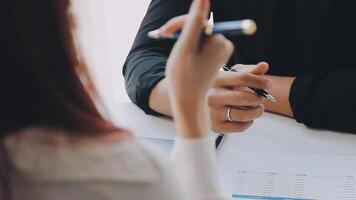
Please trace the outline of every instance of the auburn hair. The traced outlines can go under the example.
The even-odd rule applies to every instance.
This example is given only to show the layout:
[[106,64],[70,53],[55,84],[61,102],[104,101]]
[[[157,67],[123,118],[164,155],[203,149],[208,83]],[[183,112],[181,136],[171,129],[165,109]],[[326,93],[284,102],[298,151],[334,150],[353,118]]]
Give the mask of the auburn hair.
[[85,64],[79,61],[80,56],[76,50],[73,39],[73,20],[69,12],[70,0],[40,0],[36,1],[20,0],[0,0],[0,29],[1,33],[0,40],[0,83],[1,87],[0,110],[0,133],[2,137],[16,130],[35,125],[50,125],[86,133],[114,131],[119,129],[104,119],[97,109],[93,98],[98,96]]
[[73,26],[74,22],[69,12],[70,0],[0,0],[0,124],[0,198],[11,199],[11,190],[8,180],[9,169],[7,156],[2,139],[20,129],[32,126],[49,126],[67,129],[76,134],[92,134],[122,131],[106,120],[97,109],[95,102],[98,96],[85,64],[79,60],[80,56],[76,50],[73,38]]

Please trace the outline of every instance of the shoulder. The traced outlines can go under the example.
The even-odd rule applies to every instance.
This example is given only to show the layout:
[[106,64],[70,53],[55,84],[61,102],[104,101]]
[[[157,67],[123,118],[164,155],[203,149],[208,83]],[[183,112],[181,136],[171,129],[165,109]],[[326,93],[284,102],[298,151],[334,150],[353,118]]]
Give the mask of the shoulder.
[[159,156],[158,156],[148,147],[142,144],[133,138],[126,138],[122,140],[114,142],[97,141],[93,139],[83,139],[73,143],[68,141],[68,134],[62,131],[43,128],[30,128],[15,134],[15,136],[5,139],[6,150],[9,156],[10,162],[16,174],[21,174],[21,177],[33,181],[47,182],[66,181],[113,181],[136,182],[153,182],[160,177],[164,167],[164,164]]

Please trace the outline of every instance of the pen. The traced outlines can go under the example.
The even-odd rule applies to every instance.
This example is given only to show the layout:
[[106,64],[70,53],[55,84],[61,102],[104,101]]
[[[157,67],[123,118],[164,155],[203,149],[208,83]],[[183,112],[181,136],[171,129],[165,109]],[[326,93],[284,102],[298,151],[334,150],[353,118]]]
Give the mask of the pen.
[[[277,102],[277,100],[270,94],[266,91],[262,89],[258,89],[250,87],[248,87],[252,90],[257,94],[260,96],[262,96],[269,100],[273,102]],[[217,150],[219,146],[223,140],[224,136],[224,134],[219,134],[217,138],[215,140],[215,146]],[[238,72],[234,69],[232,69],[225,66],[223,66],[223,69],[227,71]]]
[[224,136],[224,134],[219,134],[217,138],[215,140],[215,147],[217,150],[219,146],[223,140]]
[[[233,36],[244,35],[252,35],[256,32],[257,28],[256,24],[253,20],[247,19],[243,20],[239,20],[222,22],[218,22],[214,23],[215,24],[211,26],[207,26],[204,30],[204,35],[208,36],[216,34],[220,34]],[[181,31],[175,33],[170,36],[166,37],[160,35],[160,31],[158,30],[159,29],[148,32],[148,36],[151,38],[156,39],[174,39],[172,40],[178,39],[181,33]]]
[[[262,96],[271,101],[272,102],[277,102],[276,98],[275,98],[270,94],[266,91],[262,89],[258,89],[250,87],[248,87],[252,90],[257,94],[260,96]],[[222,68],[227,71],[237,72],[236,71],[235,69],[231,69],[225,66]]]

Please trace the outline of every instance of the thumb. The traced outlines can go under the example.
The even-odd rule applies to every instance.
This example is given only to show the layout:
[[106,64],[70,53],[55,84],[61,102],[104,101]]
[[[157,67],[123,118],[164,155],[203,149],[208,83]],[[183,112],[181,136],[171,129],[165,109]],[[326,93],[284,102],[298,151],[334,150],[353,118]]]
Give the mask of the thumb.
[[173,18],[167,22],[167,23],[160,28],[159,29],[160,35],[164,36],[168,36],[167,37],[181,30],[184,25],[184,24],[187,19],[187,15],[184,15],[180,16]]
[[184,43],[188,45],[195,45],[192,47],[198,47],[200,40],[201,35],[203,31],[207,24],[207,17],[209,13],[210,9],[210,4],[209,0],[194,0],[192,4],[188,15],[188,19],[186,23],[184,25],[182,33],[182,40],[181,38],[182,43]]
[[250,68],[249,71],[249,73],[257,75],[262,75],[266,73],[267,73],[267,72],[269,68],[269,64],[265,62],[261,62],[259,63],[255,66]]

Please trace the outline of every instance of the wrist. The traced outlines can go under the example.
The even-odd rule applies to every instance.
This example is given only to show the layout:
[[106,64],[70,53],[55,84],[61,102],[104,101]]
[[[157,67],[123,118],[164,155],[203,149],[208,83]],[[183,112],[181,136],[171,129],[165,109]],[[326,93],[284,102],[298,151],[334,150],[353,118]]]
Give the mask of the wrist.
[[265,75],[268,79],[272,80],[273,84],[273,87],[268,90],[277,100],[277,102],[273,102],[267,101],[264,103],[265,109],[270,112],[276,113],[290,117],[293,117],[293,113],[290,105],[289,98],[291,86],[295,78],[296,77],[287,77],[277,76]]
[[204,116],[200,116],[192,117],[191,118],[192,114],[188,115],[184,115],[184,114],[178,112],[178,113],[174,115],[174,119],[176,124],[179,135],[184,138],[199,138],[203,137],[207,135],[208,125],[207,127],[206,121],[207,121]]
[[205,103],[205,98],[202,100],[195,100],[193,101],[186,98],[182,99],[177,98],[173,99],[172,97],[171,102],[171,106],[173,113],[173,117],[175,121],[179,134],[183,137],[193,138],[197,138],[205,136],[207,132],[208,127],[208,123],[206,111],[207,111]]

